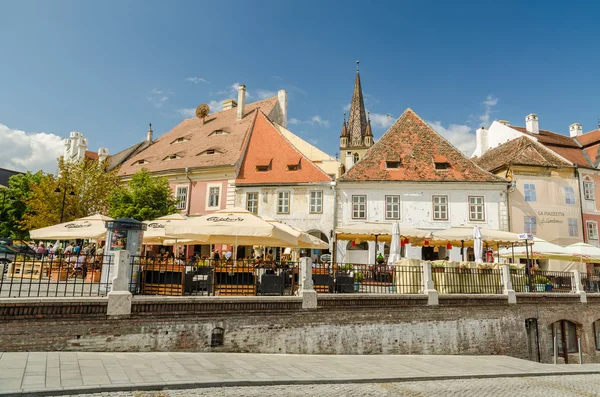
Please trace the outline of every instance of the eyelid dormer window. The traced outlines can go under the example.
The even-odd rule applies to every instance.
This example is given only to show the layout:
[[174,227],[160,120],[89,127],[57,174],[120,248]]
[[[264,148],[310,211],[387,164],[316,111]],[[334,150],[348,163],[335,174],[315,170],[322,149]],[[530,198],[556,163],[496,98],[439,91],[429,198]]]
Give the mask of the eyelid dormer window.
[[144,159],[141,159],[137,161],[132,165],[140,165],[149,163],[150,162]]
[[212,155],[221,154],[224,152],[222,152],[217,149],[207,149],[198,154],[199,156]]
[[183,142],[189,141],[189,139],[185,137],[180,137],[176,139],[170,144],[184,143]]
[[386,168],[389,169],[397,169],[401,167],[401,161],[395,160],[391,161],[386,161]]
[[224,135],[229,134],[229,132],[224,130],[216,130],[212,132],[209,136],[218,135]]
[[167,156],[162,160],[170,160],[179,159],[182,157],[176,154],[171,154]]

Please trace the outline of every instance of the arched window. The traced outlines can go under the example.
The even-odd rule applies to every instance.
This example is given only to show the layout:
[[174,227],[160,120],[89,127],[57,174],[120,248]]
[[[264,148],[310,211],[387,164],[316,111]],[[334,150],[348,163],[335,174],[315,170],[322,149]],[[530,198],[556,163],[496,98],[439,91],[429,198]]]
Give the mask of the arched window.
[[593,324],[594,334],[595,338],[595,342],[596,350],[600,350],[600,320],[596,320]]
[[223,346],[224,342],[224,329],[219,327],[217,327],[213,329],[211,337],[211,347],[214,347]]
[[577,332],[577,327],[575,323],[567,320],[560,320],[552,324],[553,337],[557,338],[558,355],[563,357],[565,359],[565,363],[568,363],[568,353],[578,353]]
[[359,161],[359,157],[358,153],[354,153],[353,158],[353,163],[355,164]]

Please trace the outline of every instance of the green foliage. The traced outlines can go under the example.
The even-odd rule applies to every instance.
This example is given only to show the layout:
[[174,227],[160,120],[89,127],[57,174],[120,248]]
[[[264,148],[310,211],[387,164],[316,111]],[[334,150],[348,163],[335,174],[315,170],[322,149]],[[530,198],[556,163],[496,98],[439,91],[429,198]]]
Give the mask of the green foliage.
[[355,282],[362,282],[364,279],[365,278],[363,273],[361,272],[356,272],[355,276],[354,277]]
[[61,219],[61,213],[64,208],[63,223],[76,219],[96,214],[106,214],[108,210],[108,199],[114,189],[118,186],[119,180],[115,170],[107,171],[105,165],[100,164],[96,161],[85,160],[74,163],[68,163],[59,158],[58,176],[48,174],[41,176],[39,183],[30,185],[31,192],[26,201],[27,209],[21,222],[22,226],[27,230],[49,226],[59,223]]
[[338,271],[347,271],[349,272],[353,270],[354,266],[351,264],[343,264],[345,265],[340,265],[338,269],[340,270]]
[[145,168],[133,175],[133,176],[126,187],[118,187],[112,194],[109,200],[110,206],[109,215],[114,218],[132,218],[141,221],[154,219],[177,212],[176,203],[167,179],[162,177],[153,177]]
[[537,284],[544,285],[549,283],[549,279],[547,277],[539,275],[533,277],[534,284]]
[[0,237],[8,237],[20,239],[26,239],[28,236],[28,229],[21,224],[21,222],[27,210],[27,206],[26,202],[31,194],[31,187],[39,183],[44,175],[41,170],[36,173],[30,173],[13,175],[9,180],[7,188],[0,188]]

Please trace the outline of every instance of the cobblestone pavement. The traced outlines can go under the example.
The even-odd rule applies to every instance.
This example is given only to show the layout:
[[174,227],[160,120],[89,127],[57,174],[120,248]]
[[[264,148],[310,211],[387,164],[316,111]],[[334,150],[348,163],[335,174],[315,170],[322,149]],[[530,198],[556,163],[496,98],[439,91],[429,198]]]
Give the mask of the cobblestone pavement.
[[392,383],[379,383],[312,385],[244,387],[209,388],[166,391],[144,391],[70,395],[73,397],[209,397],[255,397],[281,396],[286,397],[314,396],[323,397],[474,397],[495,397],[499,396],[524,397],[584,397],[600,396],[600,375],[569,375],[567,376],[554,376],[515,378],[472,379]]

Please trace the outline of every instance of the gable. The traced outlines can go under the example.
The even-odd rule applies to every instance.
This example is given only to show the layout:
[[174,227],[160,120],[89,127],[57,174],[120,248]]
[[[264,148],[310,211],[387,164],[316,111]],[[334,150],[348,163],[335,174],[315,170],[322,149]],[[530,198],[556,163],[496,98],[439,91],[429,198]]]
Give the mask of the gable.
[[[428,125],[412,109],[407,109],[388,131],[366,152],[365,156],[342,177],[341,181],[412,181],[451,182],[503,182],[504,180],[480,168]],[[401,162],[398,168],[388,168],[389,162]]]
[[330,182],[331,178],[294,147],[275,127],[263,112],[259,112],[251,133],[245,156],[236,181],[236,185],[253,184],[294,183]]

